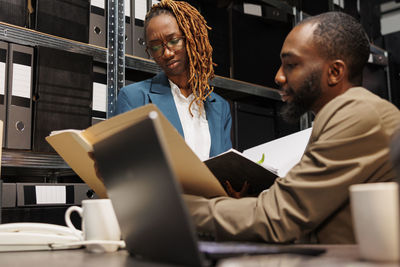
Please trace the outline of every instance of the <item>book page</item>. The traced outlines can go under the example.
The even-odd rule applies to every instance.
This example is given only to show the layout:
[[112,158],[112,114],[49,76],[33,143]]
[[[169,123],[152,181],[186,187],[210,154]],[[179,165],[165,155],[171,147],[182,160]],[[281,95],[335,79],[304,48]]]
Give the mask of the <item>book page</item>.
[[63,130],[56,130],[51,132],[50,135],[50,136],[66,132],[74,133],[78,134],[82,133],[83,130],[71,129],[65,129]]
[[291,168],[299,162],[304,152],[309,140],[311,134],[312,128],[308,128],[308,129],[300,131],[284,137],[276,139],[267,143],[259,145],[244,151],[243,152],[244,155],[256,162],[260,160],[264,153],[264,161],[261,165],[268,169],[275,170],[279,177],[284,177]]

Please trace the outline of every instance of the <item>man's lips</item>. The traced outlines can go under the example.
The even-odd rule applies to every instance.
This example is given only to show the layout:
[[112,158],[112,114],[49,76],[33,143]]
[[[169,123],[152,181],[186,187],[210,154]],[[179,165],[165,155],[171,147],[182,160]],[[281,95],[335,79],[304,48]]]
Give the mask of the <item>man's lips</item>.
[[283,90],[279,92],[280,95],[283,102],[287,102],[290,96],[290,95],[287,91]]

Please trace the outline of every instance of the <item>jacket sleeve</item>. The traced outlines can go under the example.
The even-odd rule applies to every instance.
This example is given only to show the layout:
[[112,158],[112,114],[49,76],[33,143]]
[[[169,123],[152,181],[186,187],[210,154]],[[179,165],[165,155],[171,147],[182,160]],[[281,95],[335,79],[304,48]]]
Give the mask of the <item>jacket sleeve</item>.
[[370,110],[368,116],[359,116],[370,108],[354,103],[349,103],[346,108],[333,113],[332,117],[319,122],[319,126],[315,123],[310,142],[301,160],[288,174],[285,178],[277,178],[273,186],[263,192],[256,198],[250,198],[235,199],[224,197],[209,199],[193,196],[184,196],[198,231],[205,235],[212,235],[218,240],[236,240],[278,242],[290,242],[298,240],[315,229],[334,214],[343,205],[348,204],[348,188],[351,184],[369,181],[375,181],[392,170],[388,158],[388,147],[389,141],[380,123],[378,114]]

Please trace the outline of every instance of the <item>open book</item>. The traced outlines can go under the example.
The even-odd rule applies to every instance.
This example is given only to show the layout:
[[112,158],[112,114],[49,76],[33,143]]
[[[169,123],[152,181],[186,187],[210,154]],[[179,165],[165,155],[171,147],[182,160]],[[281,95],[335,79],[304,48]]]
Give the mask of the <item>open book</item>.
[[94,144],[107,138],[126,128],[135,124],[146,118],[151,111],[155,111],[159,116],[163,133],[166,140],[166,145],[171,157],[171,165],[182,187],[184,193],[205,196],[203,197],[223,196],[227,195],[223,187],[211,172],[186,144],[184,140],[172,125],[159,110],[155,105],[151,104],[132,110],[96,124],[82,131],[76,130],[65,130],[56,132],[45,138],[55,150],[88,186],[92,188],[99,197],[106,198],[107,192],[101,178],[97,176],[93,159],[89,156],[89,152],[92,152]]
[[286,136],[254,147],[246,150],[241,153],[235,149],[231,149],[221,154],[204,161],[204,162],[222,184],[228,180],[235,190],[239,191],[246,180],[250,184],[249,194],[257,194],[268,188],[273,184],[276,177],[284,177],[291,168],[299,162],[304,152],[310,137],[312,128],[309,128]]

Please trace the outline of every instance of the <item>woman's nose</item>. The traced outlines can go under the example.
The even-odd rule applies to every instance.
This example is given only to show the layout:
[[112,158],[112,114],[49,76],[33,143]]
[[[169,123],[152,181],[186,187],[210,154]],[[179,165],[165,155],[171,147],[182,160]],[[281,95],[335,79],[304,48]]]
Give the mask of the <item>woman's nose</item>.
[[174,54],[175,52],[167,47],[166,45],[164,48],[164,50],[162,56],[165,58],[169,58],[173,56],[174,56]]

